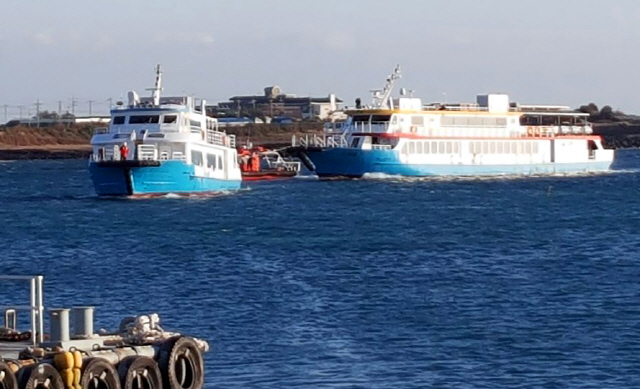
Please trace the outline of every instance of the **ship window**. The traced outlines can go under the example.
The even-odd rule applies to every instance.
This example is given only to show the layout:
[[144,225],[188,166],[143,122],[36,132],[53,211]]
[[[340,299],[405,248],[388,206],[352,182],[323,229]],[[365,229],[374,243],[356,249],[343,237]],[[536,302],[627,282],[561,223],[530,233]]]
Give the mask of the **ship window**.
[[530,142],[526,142],[525,148],[526,147],[525,151],[527,154],[531,154],[532,150],[531,148],[531,144]]
[[203,159],[202,152],[193,150],[191,152],[191,161],[193,165],[203,166]]
[[201,128],[201,123],[200,121],[190,120],[190,126],[194,127]]
[[[496,121],[496,125],[501,127],[505,127],[507,124],[507,119],[505,118],[497,118]],[[512,122],[515,122],[515,120],[512,120]]]
[[431,143],[431,153],[433,154],[437,154],[438,150],[437,152],[437,141],[436,143],[435,141]]
[[446,145],[446,152],[449,154],[453,153],[452,152],[452,144],[451,142],[447,142]]
[[371,118],[371,122],[389,122],[391,117],[391,115],[373,115]]
[[120,125],[125,123],[125,116],[115,116],[113,119],[113,120],[112,124],[116,125]]
[[207,167],[208,167],[214,170],[216,169],[216,155],[208,154],[207,155]]
[[524,147],[522,146],[524,146],[522,142],[517,142],[518,149],[518,153],[521,154],[525,153],[524,152]]
[[423,143],[421,141],[417,141],[416,144],[416,153],[421,154],[423,153],[423,149],[422,147]]
[[483,118],[481,117],[472,117],[468,118],[468,124],[471,126],[482,126],[483,124]]
[[408,148],[406,143],[404,143],[402,148],[402,152],[403,154],[407,154]]
[[502,154],[503,152],[503,142],[497,142],[497,152],[498,154]]
[[441,119],[441,125],[444,126],[449,126],[454,125],[454,118],[449,116],[443,116]]
[[177,115],[167,115],[163,117],[163,123],[167,124],[172,123],[176,123],[177,119]]
[[415,142],[409,142],[408,149],[409,154],[414,154],[415,152]]
[[370,115],[357,115],[355,117],[354,115],[352,121],[355,122],[369,122]]
[[496,147],[495,142],[491,142],[490,145],[490,152],[491,154],[495,154],[496,152]]
[[454,142],[453,145],[453,150],[454,154],[459,154],[459,147],[460,143],[458,142]]
[[517,154],[517,146],[516,142],[510,142],[511,144],[511,154]]
[[159,116],[157,115],[132,115],[129,119],[129,124],[152,124],[159,123]]
[[488,142],[484,141],[486,142],[482,142],[482,150],[483,154],[488,154],[489,152],[489,146]]
[[358,137],[354,137],[352,141],[351,146],[353,148],[358,148],[358,146],[360,138]]
[[539,152],[538,142],[534,142],[533,145],[533,152],[534,154],[538,154]]
[[429,154],[430,152],[429,146],[429,142],[424,142],[424,152],[425,154]]
[[445,152],[445,142],[439,142],[438,152],[441,154],[444,154]]
[[223,164],[222,157],[220,156],[218,156],[218,169],[222,170],[223,168]]
[[424,126],[424,117],[422,116],[415,115],[411,117],[411,124],[415,126]]

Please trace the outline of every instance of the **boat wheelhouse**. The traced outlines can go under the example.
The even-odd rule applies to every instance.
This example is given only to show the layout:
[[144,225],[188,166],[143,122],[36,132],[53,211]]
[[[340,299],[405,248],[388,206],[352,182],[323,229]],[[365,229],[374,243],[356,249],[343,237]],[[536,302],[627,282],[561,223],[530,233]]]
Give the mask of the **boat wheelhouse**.
[[403,89],[398,98],[390,97],[394,82],[400,77],[399,65],[388,79],[384,89],[374,92],[373,105],[346,111],[348,118],[341,128],[345,130],[341,134],[328,133],[324,135],[293,139],[293,146],[301,150],[303,160],[311,161],[319,177],[361,177],[368,173],[411,176],[458,175],[465,176],[519,174],[544,174],[560,172],[587,172],[608,170],[613,162],[614,152],[603,148],[601,137],[594,134],[585,114],[576,112],[565,106],[533,105],[520,105],[510,102],[507,94],[478,95],[476,103],[458,104],[435,103],[423,105],[421,100],[412,96]]
[[109,128],[97,128],[91,141],[93,151],[88,165],[96,192],[100,195],[114,196],[204,193],[240,189],[241,177],[235,146],[235,137],[219,130],[217,120],[206,116],[204,100],[198,101],[192,97],[160,97],[162,71],[158,65],[156,72],[156,82],[150,98],[141,98],[133,91],[128,92],[128,104],[112,110]]

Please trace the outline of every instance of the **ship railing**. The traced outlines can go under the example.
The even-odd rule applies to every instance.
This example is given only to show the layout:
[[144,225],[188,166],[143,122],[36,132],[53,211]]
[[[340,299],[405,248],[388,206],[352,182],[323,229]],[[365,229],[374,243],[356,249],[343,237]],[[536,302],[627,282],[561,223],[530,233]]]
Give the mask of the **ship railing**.
[[585,125],[580,125],[576,126],[572,125],[566,126],[552,126],[530,125],[522,125],[526,132],[521,136],[548,137],[553,137],[559,135],[568,135],[575,134],[577,135],[592,134],[593,130],[591,126]]
[[392,149],[392,147],[391,145],[377,144],[373,144],[372,147],[373,150],[388,150]]
[[309,147],[336,148],[341,147],[347,147],[347,140],[343,134],[328,135],[314,135],[316,134],[310,136],[308,135],[298,137],[294,135],[292,138],[292,146]]
[[107,146],[97,149],[97,153],[92,154],[91,157],[92,160],[97,162],[104,161],[121,160],[120,150],[118,145],[115,144],[110,147]]
[[236,146],[236,136],[234,135],[226,135],[226,139],[228,140],[228,147],[235,148]]
[[389,122],[352,122],[352,132],[369,133],[386,133],[389,128]]
[[236,140],[235,135],[230,135],[223,132],[218,131],[214,129],[207,129],[206,137],[207,143],[218,145],[235,148],[236,144]]
[[301,165],[301,163],[296,161],[287,161],[280,159],[281,160],[273,161],[267,160],[267,164],[270,169],[277,169],[281,168],[287,171],[293,171],[297,172],[300,171]]
[[0,281],[25,281],[29,283],[30,295],[30,305],[0,306],[0,310],[4,310],[4,326],[17,331],[17,311],[30,311],[31,340],[34,346],[44,341],[44,321],[43,316],[44,312],[43,297],[43,276],[14,276],[0,275]]
[[137,160],[149,160],[153,161],[157,160],[158,156],[158,151],[155,145],[149,144],[141,144],[137,146]]

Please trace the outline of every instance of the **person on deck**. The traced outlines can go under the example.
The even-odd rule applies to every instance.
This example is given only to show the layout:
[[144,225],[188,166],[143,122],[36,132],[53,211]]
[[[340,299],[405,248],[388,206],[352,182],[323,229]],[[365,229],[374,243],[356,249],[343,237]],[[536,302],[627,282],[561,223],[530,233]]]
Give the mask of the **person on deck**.
[[121,160],[126,160],[128,156],[129,150],[126,142],[122,144],[120,148],[120,152]]
[[256,153],[255,152],[252,156],[252,167],[254,172],[259,172],[261,169],[260,162],[260,158],[258,154]]

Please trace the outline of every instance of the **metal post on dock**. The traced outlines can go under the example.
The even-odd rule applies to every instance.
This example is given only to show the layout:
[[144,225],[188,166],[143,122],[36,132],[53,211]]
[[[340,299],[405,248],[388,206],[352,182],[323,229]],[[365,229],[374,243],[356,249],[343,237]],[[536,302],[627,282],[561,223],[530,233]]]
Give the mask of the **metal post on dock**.
[[38,313],[38,323],[37,342],[41,344],[44,340],[44,319],[43,317],[44,313],[43,290],[43,281],[44,277],[40,275],[41,276],[37,276],[38,295],[37,299]]
[[72,307],[73,333],[74,338],[89,338],[93,335],[94,329],[94,307],[88,306],[84,307],[76,306],[77,307]]
[[51,342],[67,342],[70,340],[69,325],[69,309],[65,308],[61,308],[57,309],[50,309],[50,338]]

